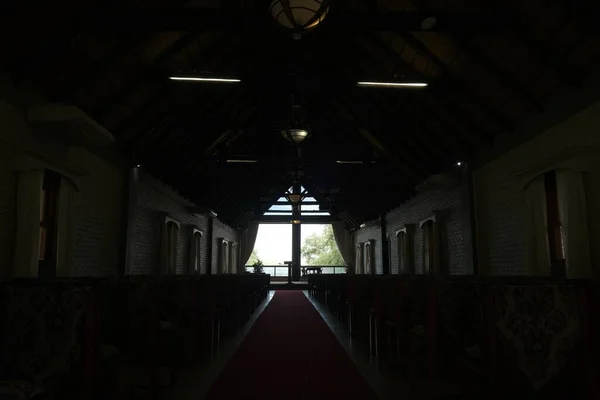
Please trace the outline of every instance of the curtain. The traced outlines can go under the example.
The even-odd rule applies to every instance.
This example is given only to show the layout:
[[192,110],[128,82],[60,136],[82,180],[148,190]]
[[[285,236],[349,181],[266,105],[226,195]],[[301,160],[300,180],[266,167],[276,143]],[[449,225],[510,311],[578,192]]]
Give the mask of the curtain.
[[256,240],[259,226],[258,222],[250,222],[247,230],[242,236],[240,241],[241,249],[240,248],[241,255],[240,260],[243,271],[246,264],[250,258],[255,245]]
[[235,242],[230,244],[230,253],[229,257],[230,269],[229,273],[233,274],[237,274],[238,273],[237,260],[237,242],[236,244]]
[[334,221],[332,225],[334,236],[335,241],[343,259],[345,263],[349,268],[349,269],[353,269],[354,265],[354,252],[353,235],[345,229],[345,224],[341,221]]
[[524,234],[526,271],[528,275],[537,276],[551,276],[551,270],[548,239],[547,232],[547,214],[545,188],[544,177],[541,176],[531,181],[524,189],[524,204],[525,208],[524,217]]
[[18,277],[37,277],[39,268],[40,225],[42,196],[42,189],[44,174],[44,170],[40,169],[18,172],[17,206],[16,233],[13,276]]
[[165,275],[176,274],[177,256],[177,247],[179,226],[173,221],[166,220],[162,225],[161,248],[161,264],[160,266],[159,275]]
[[364,246],[364,256],[365,260],[364,267],[365,274],[374,274],[373,257],[373,250],[371,242],[367,242]]
[[357,244],[355,247],[356,251],[355,260],[356,260],[355,273],[358,274],[363,274],[364,272],[364,265],[363,248],[363,244]]
[[73,276],[72,262],[73,236],[73,206],[76,190],[70,179],[63,176],[61,182],[58,205],[58,224],[57,247],[57,276],[62,277],[66,277]]
[[229,269],[229,246],[228,242],[222,239],[221,238],[220,253],[220,264],[219,273],[223,274],[227,274]]
[[560,219],[564,230],[564,240],[566,260],[566,270],[568,278],[592,278],[590,247],[586,198],[582,173],[577,171],[561,169],[556,171]]

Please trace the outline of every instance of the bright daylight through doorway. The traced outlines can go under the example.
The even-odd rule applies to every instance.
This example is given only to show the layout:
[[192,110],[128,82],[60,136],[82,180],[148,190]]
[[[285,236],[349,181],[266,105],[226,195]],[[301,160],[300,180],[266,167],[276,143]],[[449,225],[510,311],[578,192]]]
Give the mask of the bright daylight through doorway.
[[[254,250],[246,266],[247,272],[252,272],[254,263],[261,261],[264,267],[264,272],[279,277],[288,275],[288,268],[284,263],[292,259],[292,224],[260,224]],[[301,224],[301,241],[302,267],[320,266],[323,273],[345,273],[345,265],[334,238],[331,224]]]

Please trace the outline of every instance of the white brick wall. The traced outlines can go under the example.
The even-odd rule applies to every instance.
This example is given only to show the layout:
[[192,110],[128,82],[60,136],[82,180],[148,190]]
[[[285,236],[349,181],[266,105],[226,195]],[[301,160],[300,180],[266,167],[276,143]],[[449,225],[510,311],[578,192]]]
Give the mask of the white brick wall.
[[[523,237],[523,199],[521,191],[526,177],[544,172],[565,161],[587,151],[590,145],[600,141],[600,103],[597,103],[550,129],[540,135],[480,168],[474,172],[475,198],[476,207],[480,271],[495,275],[514,275],[523,274],[525,270],[524,264],[525,252]],[[600,203],[588,204],[588,208],[593,208],[591,215],[595,216]],[[592,248],[598,247],[600,238],[595,236]],[[597,232],[597,225],[591,229]]]
[[217,273],[218,269],[219,251],[219,245],[218,243],[220,238],[223,238],[228,241],[238,242],[238,250],[239,248],[239,235],[237,231],[227,225],[226,225],[217,219],[215,219],[213,223],[213,239],[212,244],[213,248],[212,253],[212,268],[211,270],[213,274]]
[[196,216],[189,210],[193,204],[176,193],[175,190],[161,183],[142,171],[136,190],[137,194],[137,209],[135,213],[135,237],[133,245],[134,253],[133,269],[132,274],[155,274],[159,270],[160,264],[161,234],[161,215],[166,212],[182,223],[178,236],[176,273],[182,274],[187,272],[189,263],[189,254],[190,238],[193,227],[198,227],[204,234],[201,246],[201,266],[200,270],[203,275],[207,272],[208,261],[207,257],[208,235],[208,218],[204,216]]
[[[374,254],[375,252],[375,274],[383,274],[382,248],[382,243],[381,228],[378,224],[377,226],[367,226],[356,231],[355,234],[355,243],[363,243],[371,240],[375,240]],[[387,242],[383,244],[387,246]]]
[[90,176],[80,180],[80,190],[75,197],[73,208],[74,218],[74,230],[73,263],[76,276],[106,276],[117,275],[121,255],[119,249],[122,244],[122,229],[123,208],[124,172],[98,157],[85,149],[78,148],[73,150],[70,158],[75,165],[89,172]]
[[422,273],[423,269],[422,251],[423,241],[423,231],[417,227],[420,222],[432,215],[433,211],[445,211],[445,218],[442,224],[442,234],[444,246],[443,252],[448,262],[448,267],[451,274],[465,274],[463,238],[460,211],[460,193],[458,187],[448,191],[422,193],[390,212],[386,216],[387,230],[391,240],[390,269],[392,274],[398,274],[398,243],[394,233],[408,224],[417,224],[413,238],[413,251],[416,273]]
[[0,100],[0,276],[8,276],[12,268],[15,229],[16,199],[16,175],[15,171],[25,158],[25,149],[34,149],[48,158],[72,169],[81,171],[86,176],[78,178],[79,188],[73,205],[74,233],[73,262],[74,274],[78,276],[89,275],[115,275],[118,269],[122,204],[122,191],[123,179],[121,171],[85,149],[70,147],[41,130],[37,135],[32,135],[32,130],[26,121],[24,112]]

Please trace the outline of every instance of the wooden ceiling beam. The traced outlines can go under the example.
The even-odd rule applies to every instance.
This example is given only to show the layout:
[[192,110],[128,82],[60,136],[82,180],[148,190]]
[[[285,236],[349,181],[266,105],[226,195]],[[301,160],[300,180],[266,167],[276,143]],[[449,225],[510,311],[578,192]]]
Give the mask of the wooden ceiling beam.
[[[185,102],[189,103],[196,100],[205,92],[201,91],[197,85],[175,85],[165,76],[162,82],[161,87],[150,99],[146,101],[142,107],[134,112],[123,122],[115,129],[119,135],[119,139],[124,142],[131,140],[140,131],[132,129],[127,129],[153,108],[162,103],[171,105],[172,108],[178,107]],[[215,42],[204,51],[202,51],[197,55],[197,59],[214,59],[221,60],[227,52],[223,53],[223,49],[228,49],[233,39],[233,35],[223,35],[215,40]],[[209,86],[207,92],[213,93],[217,86]]]
[[[490,105],[488,101],[482,97],[469,87],[469,84],[461,77],[453,73],[447,65],[442,61],[424,44],[410,33],[395,29],[394,33],[400,37],[411,47],[439,70],[443,79],[447,80],[451,85],[457,87],[466,95],[472,99],[475,104],[494,120],[496,124],[505,130],[510,131],[514,130],[514,124],[506,116],[502,115]],[[388,47],[399,59],[401,55]],[[371,35],[369,35],[381,43],[381,38]]]
[[[265,7],[236,10],[229,7],[213,8],[134,8],[130,7],[96,8],[89,7],[72,9],[62,13],[59,19],[51,19],[40,9],[35,14],[25,13],[20,10],[11,10],[0,17],[0,22],[13,29],[17,28],[50,27],[64,31],[68,29],[80,32],[177,31],[201,31],[210,30],[248,32],[261,27],[266,30],[280,29],[269,15],[266,3]],[[329,13],[326,19],[329,27],[349,31],[388,30],[400,28],[410,31],[423,31],[422,21],[432,15],[409,10],[397,11],[355,11],[343,8],[337,8]],[[454,31],[487,32],[501,28],[503,21],[492,13],[448,12],[439,12],[434,15],[437,19],[436,25],[427,31]]]
[[[472,116],[469,115],[452,101],[447,99],[444,92],[434,86],[424,91],[423,102],[429,104],[441,102],[443,106],[452,112],[460,121],[460,123],[466,127],[467,131],[477,134],[487,144],[491,144],[492,140],[492,133],[480,127],[474,125]],[[389,58],[394,59],[406,71],[414,71],[413,67],[401,59],[401,55],[396,52],[380,39],[379,37],[371,36],[369,42],[377,46],[382,51],[387,54]],[[433,106],[425,106],[432,110],[434,114],[440,116],[440,119],[444,121],[444,125],[448,125],[447,120],[440,115]],[[371,58],[367,57],[362,60],[368,60]],[[418,96],[414,99],[419,100]],[[505,125],[501,124],[500,128]]]
[[[381,143],[380,139],[364,128],[370,128],[373,126],[368,121],[356,114],[358,112],[352,103],[344,99],[339,99],[338,101],[342,102],[344,108],[349,112],[352,117],[358,124],[357,134],[361,137],[376,151],[385,158],[389,160],[403,174],[400,178],[408,185],[411,186],[420,182],[420,180],[410,168],[407,163],[404,162],[389,150],[390,147]],[[405,153],[402,154],[403,158],[413,158]]]
[[540,61],[540,64],[554,70],[567,83],[575,87],[582,87],[583,83],[584,74],[574,66],[568,65],[564,58],[549,50],[545,44],[534,36],[529,28],[524,25],[521,20],[509,7],[506,2],[499,2],[496,0],[490,0],[491,9],[506,20],[509,26],[513,28],[519,40],[526,44],[530,52],[534,53]]
[[193,43],[198,37],[198,32],[188,33],[177,40],[170,46],[159,54],[155,58],[150,65],[144,66],[138,69],[133,79],[130,80],[114,94],[107,99],[103,103],[95,112],[96,117],[101,120],[112,110],[116,107],[140,85],[150,76],[152,76],[154,71],[171,58]]
[[521,99],[534,108],[538,112],[544,112],[544,107],[541,101],[528,92],[524,85],[518,82],[506,72],[498,67],[493,61],[479,51],[475,46],[471,44],[467,35],[455,36],[455,38],[461,47],[465,49],[473,59],[499,81],[502,86],[508,88]]

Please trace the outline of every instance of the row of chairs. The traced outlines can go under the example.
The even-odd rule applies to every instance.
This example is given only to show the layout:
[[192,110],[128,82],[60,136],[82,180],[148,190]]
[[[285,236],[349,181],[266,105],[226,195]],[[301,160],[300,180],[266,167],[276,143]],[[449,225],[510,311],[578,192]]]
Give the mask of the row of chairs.
[[424,276],[376,275],[316,275],[309,277],[311,295],[320,301],[347,326],[348,332],[355,342],[362,343],[372,359],[397,374],[423,395],[434,397],[445,395],[500,397],[510,394],[521,393],[532,398],[600,398],[597,361],[600,354],[600,325],[592,313],[600,308],[600,293],[597,282],[516,277],[482,279],[468,276],[440,278]]
[[140,276],[117,279],[100,278],[43,280],[35,279],[17,279],[0,282],[0,341],[0,395],[10,393],[28,398],[93,399],[159,399],[163,391],[176,382],[178,370],[207,361],[218,351],[222,338],[233,335],[244,325],[256,308],[268,295],[269,275],[213,275],[194,277],[164,277]]

